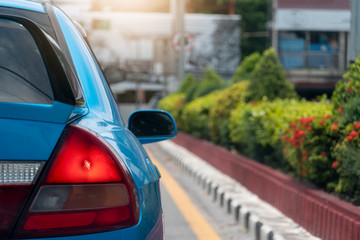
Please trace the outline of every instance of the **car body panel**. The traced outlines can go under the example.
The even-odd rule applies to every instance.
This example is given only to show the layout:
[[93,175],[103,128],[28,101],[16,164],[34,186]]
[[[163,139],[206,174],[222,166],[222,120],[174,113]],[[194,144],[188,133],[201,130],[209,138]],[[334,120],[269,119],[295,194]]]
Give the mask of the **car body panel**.
[[74,107],[69,105],[54,101],[52,105],[39,104],[11,103],[0,102],[0,160],[48,160],[58,140],[59,139],[66,124],[73,111]]
[[68,120],[74,109],[74,106],[73,106],[55,101],[54,100],[53,104],[40,104],[18,103],[14,103],[0,102],[0,107],[1,111],[0,114],[0,118],[20,119],[24,120],[39,121],[55,123],[66,123]]
[[19,8],[27,10],[40,12],[45,13],[45,10],[42,4],[38,2],[31,1],[17,0],[7,1],[9,0],[0,0],[0,5],[2,6],[15,8]]
[[124,125],[121,118],[111,92],[101,71],[89,49],[82,37],[81,34],[73,24],[71,20],[58,8],[54,7],[54,11],[58,20],[68,47],[79,79],[82,86],[87,107],[95,113],[99,115],[99,117],[106,118],[119,124]]

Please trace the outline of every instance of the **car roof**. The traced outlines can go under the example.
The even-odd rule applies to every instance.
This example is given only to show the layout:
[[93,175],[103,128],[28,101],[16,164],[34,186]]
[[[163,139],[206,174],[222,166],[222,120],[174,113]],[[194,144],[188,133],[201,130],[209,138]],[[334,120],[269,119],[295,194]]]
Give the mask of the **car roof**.
[[14,8],[27,10],[39,12],[44,13],[46,13],[46,11],[43,5],[42,4],[43,1],[24,0],[10,0],[12,1],[4,0],[0,0],[0,6]]

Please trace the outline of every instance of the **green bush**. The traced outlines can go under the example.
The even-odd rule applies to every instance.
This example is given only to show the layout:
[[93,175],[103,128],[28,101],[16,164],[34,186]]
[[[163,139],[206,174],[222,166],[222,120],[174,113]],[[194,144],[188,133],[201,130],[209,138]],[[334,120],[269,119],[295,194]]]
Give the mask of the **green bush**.
[[231,115],[229,124],[230,132],[230,137],[233,142],[237,144],[237,148],[248,156],[273,167],[278,168],[288,168],[288,163],[283,159],[282,150],[281,138],[287,129],[290,123],[301,117],[312,116],[322,116],[331,113],[331,105],[324,101],[320,102],[315,102],[299,101],[292,99],[288,99],[282,100],[278,99],[272,102],[266,101],[257,103],[243,104],[239,104],[238,108],[233,111]]
[[231,79],[232,84],[233,83],[236,83],[244,80],[248,80],[250,79],[250,75],[253,71],[258,61],[260,60],[261,56],[258,52],[255,52],[245,58],[244,59],[240,65],[236,70],[234,74]]
[[216,143],[225,146],[230,146],[229,129],[228,124],[231,111],[236,108],[236,107],[240,102],[244,102],[244,97],[248,85],[248,81],[244,81],[234,84],[227,88],[221,91],[214,104],[210,112],[210,128],[211,140]]
[[306,117],[300,118],[291,123],[286,133],[283,135],[282,140],[286,147],[284,149],[284,156],[300,178],[306,178],[320,187],[333,192],[338,180],[338,175],[335,168],[333,166],[335,160],[332,155],[332,151],[339,139],[340,135],[338,127],[332,116],[329,114],[321,117]]
[[339,176],[339,181],[335,189],[335,191],[339,193],[344,194],[355,204],[360,205],[360,163],[359,159],[360,153],[360,140],[359,136],[360,130],[360,122],[356,122],[347,125],[343,132],[343,136],[341,140],[336,146],[333,154],[336,160],[332,166],[338,170]]
[[199,98],[198,98],[187,104],[183,110],[182,115],[182,129],[186,132],[190,133],[195,136],[205,139],[210,140],[209,119],[209,112],[213,105],[220,91],[215,91],[207,95]]
[[186,96],[186,101],[189,102],[193,100],[193,97],[194,93],[199,85],[200,81],[200,80],[196,78],[191,74],[187,74],[185,78],[180,87],[179,92],[184,93]]
[[251,75],[251,79],[248,90],[249,90],[249,94],[247,98],[248,101],[261,101],[264,97],[269,100],[273,100],[277,98],[293,98],[297,97],[297,95],[292,84],[286,80],[285,72],[275,53],[274,49],[270,48],[264,52],[260,60],[256,65],[254,70]]
[[212,68],[208,67],[205,71],[203,77],[197,87],[193,95],[193,99],[195,99],[199,97],[204,96],[215,90],[220,90],[227,86],[225,82]]
[[182,110],[186,103],[185,98],[185,94],[183,93],[173,93],[160,100],[158,104],[158,108],[165,111],[169,112],[174,118],[177,124],[177,126],[180,130],[182,128],[181,119]]
[[334,104],[334,108],[340,110],[340,112],[351,99],[355,97],[360,95],[360,57],[352,64],[351,65],[349,71],[345,74],[344,75],[344,81],[339,81],[337,84],[335,89],[333,93],[332,100]]
[[360,141],[359,137],[360,129],[360,57],[351,65],[349,71],[344,76],[345,81],[339,81],[336,86],[332,99],[334,103],[335,109],[334,113],[337,117],[337,122],[339,122],[339,129],[342,133],[341,139],[336,146],[333,153],[335,160],[333,167],[336,167],[339,175],[339,180],[337,185],[335,191],[346,196],[351,201],[356,205],[360,205],[360,163],[359,159],[360,149]]

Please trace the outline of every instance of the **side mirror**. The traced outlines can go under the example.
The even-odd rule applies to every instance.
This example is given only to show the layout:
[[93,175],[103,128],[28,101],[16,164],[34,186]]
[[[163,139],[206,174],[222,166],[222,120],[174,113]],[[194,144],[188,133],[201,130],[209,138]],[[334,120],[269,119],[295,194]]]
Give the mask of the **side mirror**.
[[168,113],[164,111],[158,110],[139,110],[131,114],[128,121],[128,128],[139,140],[143,144],[156,142],[164,140],[170,139],[176,136],[177,130],[175,121],[172,116]]

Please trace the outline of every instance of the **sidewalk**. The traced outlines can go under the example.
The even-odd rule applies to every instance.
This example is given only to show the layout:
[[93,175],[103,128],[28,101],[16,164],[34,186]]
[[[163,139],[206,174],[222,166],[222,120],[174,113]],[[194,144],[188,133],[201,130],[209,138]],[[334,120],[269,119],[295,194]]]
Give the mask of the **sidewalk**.
[[185,174],[192,178],[196,182],[205,190],[214,201],[214,203],[218,205],[230,214],[258,240],[267,240],[269,239],[280,240],[284,239],[289,240],[313,240],[320,239],[311,235],[304,229],[290,219],[285,216],[279,211],[250,192],[243,186],[233,179],[222,173],[203,160],[198,157],[187,150],[171,141],[157,143],[160,148],[182,167]]

